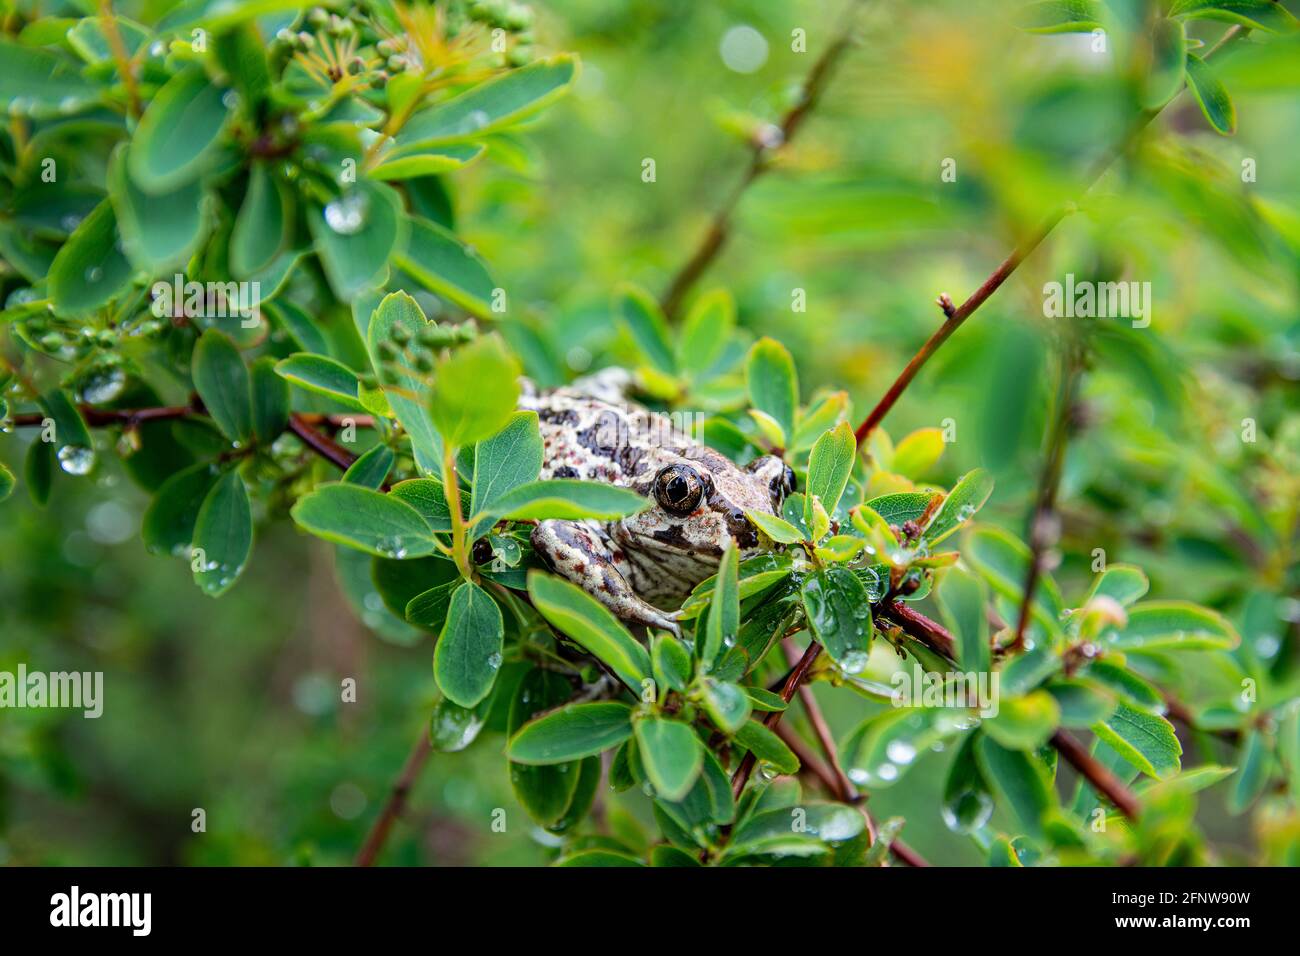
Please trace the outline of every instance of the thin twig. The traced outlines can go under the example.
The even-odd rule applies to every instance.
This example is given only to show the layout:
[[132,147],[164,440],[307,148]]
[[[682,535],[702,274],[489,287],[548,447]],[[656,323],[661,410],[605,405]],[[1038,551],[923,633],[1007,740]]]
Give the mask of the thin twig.
[[1052,422],[1047,451],[1040,476],[1028,533],[1029,557],[1014,638],[1007,649],[1013,653],[1022,649],[1039,578],[1045,568],[1047,554],[1059,539],[1059,519],[1056,513],[1056,503],[1065,451],[1073,417],[1073,408],[1084,364],[1082,345],[1072,338],[1065,344],[1062,359],[1062,377],[1058,393],[1056,413]]
[[751,159],[742,177],[718,209],[694,252],[672,279],[661,301],[662,310],[670,319],[677,314],[687,294],[716,258],[730,235],[732,217],[742,197],[751,184],[768,169],[772,154],[790,141],[819,101],[835,65],[852,42],[852,33],[860,0],[850,0],[844,15],[844,24],[836,39],[821,54],[804,80],[798,102],[787,112],[770,137],[760,134],[755,136],[751,146]]
[[427,728],[422,727],[418,738],[398,778],[393,784],[386,802],[355,859],[355,865],[361,867],[371,866],[385,843],[393,824],[405,808],[407,798],[431,752]]
[[[1077,209],[1077,201],[1063,205],[1047,217],[1037,230],[1019,244],[967,300],[955,307],[946,294],[940,296],[939,303],[945,314],[945,320],[914,356],[880,400],[854,432],[860,449],[866,439],[885,417],[920,370],[946,340],[991,296],[1067,215]],[[1097,164],[1083,193],[1089,192],[1118,158],[1128,152],[1140,134],[1166,106],[1141,112],[1121,142]],[[1225,33],[1221,39],[1206,55],[1206,60],[1234,39],[1249,32],[1236,24]]]
[[289,429],[312,450],[345,471],[355,462],[356,457],[329,438],[312,428],[300,413],[292,413],[289,422]]
[[[804,680],[822,649],[818,642],[812,641],[788,677],[780,692],[781,699],[788,705]],[[732,785],[734,797],[739,798],[754,768],[756,760],[751,750],[744,757],[733,778]],[[763,725],[772,730],[781,720],[783,711],[771,711],[763,718]]]
[[1140,808],[1137,798],[1128,787],[1089,753],[1080,742],[1063,729],[1058,729],[1049,741],[1060,755],[1078,771],[1092,786],[1096,791],[1103,795],[1130,820],[1134,820],[1139,816]]
[[873,610],[900,627],[910,636],[917,639],[933,651],[949,660],[955,660],[955,640],[952,634],[943,626],[901,601],[887,600],[875,606]]

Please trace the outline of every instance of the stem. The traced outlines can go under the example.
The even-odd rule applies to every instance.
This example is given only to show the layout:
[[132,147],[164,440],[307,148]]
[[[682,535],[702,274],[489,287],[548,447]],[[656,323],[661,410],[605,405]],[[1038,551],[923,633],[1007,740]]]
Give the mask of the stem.
[[1088,753],[1081,743],[1063,729],[1058,729],[1049,741],[1060,755],[1076,769],[1099,793],[1103,795],[1130,820],[1135,820],[1141,811],[1137,798],[1123,782]]
[[[803,682],[822,649],[821,645],[815,639],[810,644],[787,678],[780,692],[780,696],[785,703],[789,704],[799,687]],[[755,767],[756,759],[751,750],[744,757],[733,778],[732,784],[733,796],[738,799]],[[771,711],[763,719],[763,725],[772,730],[780,721],[783,711]]]
[[398,778],[393,785],[383,809],[372,827],[355,859],[355,865],[361,867],[371,866],[385,843],[394,822],[404,809],[407,798],[431,752],[427,731],[423,726],[415,745],[412,749]]
[[468,559],[468,548],[465,540],[466,532],[464,519],[461,513],[461,504],[455,464],[456,449],[450,445],[445,445],[442,466],[444,488],[452,525],[453,557],[462,577],[467,581],[472,580],[472,574]]
[[1064,455],[1069,433],[1073,407],[1083,366],[1082,348],[1076,341],[1065,345],[1061,382],[1045,460],[1039,481],[1035,507],[1030,520],[1029,537],[1030,553],[1014,639],[1007,649],[1013,652],[1023,649],[1025,633],[1032,610],[1034,593],[1045,563],[1045,555],[1059,538],[1056,504]]
[[[1050,215],[1037,230],[1017,246],[972,295],[955,309],[946,294],[939,299],[946,320],[913,357],[885,394],[855,431],[858,447],[863,447],[866,439],[888,413],[919,371],[947,339],[991,296],[1067,215],[1076,210],[1076,202],[1063,205]],[[1095,168],[1082,194],[1089,192],[1118,158],[1126,153],[1141,133],[1168,104],[1159,108],[1141,112],[1124,138]],[[1203,58],[1207,59],[1234,39],[1249,31],[1235,24]]]
[[875,607],[876,612],[883,615],[933,651],[949,660],[955,660],[955,638],[946,628],[902,602],[886,600]]
[[132,116],[137,117],[141,116],[143,111],[133,65],[128,54],[113,12],[111,0],[99,0],[98,6],[105,34],[117,68],[122,76],[128,97],[129,109]]
[[686,295],[717,257],[731,233],[731,221],[736,208],[748,187],[768,169],[771,155],[790,141],[819,101],[835,65],[852,42],[852,32],[860,0],[850,0],[840,33],[815,62],[803,83],[799,100],[785,115],[777,127],[779,135],[774,144],[757,137],[751,144],[751,158],[745,173],[717,211],[694,252],[672,279],[661,301],[662,310],[670,320],[678,313]]
[[341,469],[346,472],[357,458],[329,438],[316,431],[308,425],[300,413],[292,413],[289,422],[289,429],[312,450]]

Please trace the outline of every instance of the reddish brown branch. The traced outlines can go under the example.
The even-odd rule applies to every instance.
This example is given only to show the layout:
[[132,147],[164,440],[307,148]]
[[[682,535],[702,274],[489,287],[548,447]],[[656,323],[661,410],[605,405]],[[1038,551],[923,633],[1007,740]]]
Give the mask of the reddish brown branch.
[[[1071,202],[1063,205],[1046,218],[1037,230],[1019,244],[969,298],[954,309],[946,293],[939,298],[946,320],[913,357],[884,395],[855,431],[858,446],[862,448],[868,435],[879,425],[920,370],[946,340],[991,296],[1067,215],[1076,209],[1076,203]],[[1139,135],[1162,110],[1163,107],[1139,113],[1128,132],[1115,149],[1106,155],[1094,168],[1083,193],[1089,192],[1118,158],[1128,152]],[[1206,55],[1205,60],[1246,31],[1239,24],[1229,29]]]
[[813,66],[803,83],[799,100],[784,116],[772,136],[756,136],[751,146],[752,155],[745,173],[715,214],[699,244],[671,281],[661,300],[662,311],[670,318],[677,314],[687,294],[716,258],[730,236],[732,217],[744,193],[752,183],[768,169],[772,152],[789,142],[819,101],[835,65],[850,45],[859,0],[850,0],[841,31],[833,43],[825,49]]
[[294,413],[290,416],[289,429],[312,450],[334,464],[345,472],[357,458],[329,438],[312,428],[300,413]]
[[427,729],[422,727],[420,734],[398,778],[393,785],[387,800],[379,816],[376,820],[355,860],[355,866],[366,867],[371,866],[385,843],[393,824],[403,811],[410,792],[431,752]]
[[940,624],[917,611],[909,605],[901,601],[887,600],[875,606],[875,611],[902,628],[904,632],[919,640],[936,653],[950,660],[956,660],[954,636]]
[[1096,791],[1104,796],[1130,820],[1136,820],[1140,811],[1138,800],[1129,788],[1089,753],[1079,741],[1062,729],[1058,729],[1051,739],[1051,744],[1065,760],[1086,779]]
[[[780,692],[780,696],[785,703],[789,704],[806,677],[822,648],[818,642],[813,641],[788,676]],[[738,799],[755,767],[755,757],[752,751],[745,755],[733,778],[733,795]],[[771,711],[764,717],[763,724],[769,729],[774,729],[781,719],[783,711]]]

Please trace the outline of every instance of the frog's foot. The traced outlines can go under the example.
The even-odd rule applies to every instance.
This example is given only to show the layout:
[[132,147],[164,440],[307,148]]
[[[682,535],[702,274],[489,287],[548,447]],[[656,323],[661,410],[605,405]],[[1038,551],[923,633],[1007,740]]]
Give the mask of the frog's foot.
[[599,601],[618,617],[626,621],[667,630],[679,638],[681,634],[676,618],[679,612],[665,612],[644,601],[638,596],[615,564],[611,549],[597,529],[583,522],[550,519],[539,522],[531,536],[532,544],[556,573],[576,584]]

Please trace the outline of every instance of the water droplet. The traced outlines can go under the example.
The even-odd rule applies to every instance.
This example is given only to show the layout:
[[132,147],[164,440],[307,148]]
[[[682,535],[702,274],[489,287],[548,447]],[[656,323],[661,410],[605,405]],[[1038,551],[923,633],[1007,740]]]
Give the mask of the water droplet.
[[493,652],[487,659],[487,663],[490,668],[494,670],[499,669],[503,660],[502,655],[498,652]]
[[97,283],[103,279],[103,269],[97,266],[93,266],[86,269],[84,273],[84,277],[87,282],[92,284]]
[[944,802],[941,808],[941,815],[946,826],[955,833],[969,833],[981,829],[991,817],[994,807],[990,794],[980,790],[968,790],[959,793]]
[[95,452],[91,449],[84,446],[68,445],[60,448],[56,454],[61,467],[66,473],[74,475],[84,475],[90,472],[95,463]]
[[81,396],[84,402],[94,405],[111,402],[121,394],[127,384],[127,376],[121,367],[115,364],[109,363],[91,369],[83,378],[80,385]]
[[865,651],[855,650],[844,655],[840,663],[841,669],[848,674],[858,674],[866,669],[869,660],[869,656]]
[[340,235],[355,235],[365,226],[368,209],[368,199],[364,193],[353,192],[330,202],[324,209],[324,217],[329,228]]
[[892,781],[898,778],[899,772],[897,767],[891,763],[884,763],[877,768],[875,776],[884,781]]
[[897,764],[908,764],[916,757],[916,748],[909,742],[897,739],[889,742],[886,748],[886,753],[890,760]]

